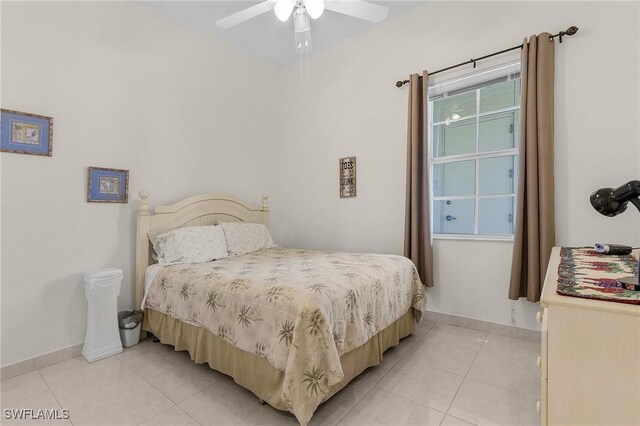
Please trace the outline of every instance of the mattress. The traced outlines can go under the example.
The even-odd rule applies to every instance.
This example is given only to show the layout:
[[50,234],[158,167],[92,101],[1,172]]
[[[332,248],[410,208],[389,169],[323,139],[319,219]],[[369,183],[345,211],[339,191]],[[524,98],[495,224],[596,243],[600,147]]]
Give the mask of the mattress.
[[284,372],[280,400],[303,424],[307,422],[316,408],[345,377],[340,357],[362,346],[411,311],[414,318],[421,319],[426,303],[425,290],[411,261],[403,257],[390,255],[325,252],[274,248],[239,256],[235,256],[208,263],[192,265],[176,265],[148,271],[149,288],[145,297],[145,307],[191,325],[203,328],[234,347],[266,360],[275,369]]
[[152,283],[155,277],[164,267],[158,264],[153,264],[148,266],[145,272],[145,276],[144,291],[143,298],[141,304],[140,309],[144,310],[148,293]]

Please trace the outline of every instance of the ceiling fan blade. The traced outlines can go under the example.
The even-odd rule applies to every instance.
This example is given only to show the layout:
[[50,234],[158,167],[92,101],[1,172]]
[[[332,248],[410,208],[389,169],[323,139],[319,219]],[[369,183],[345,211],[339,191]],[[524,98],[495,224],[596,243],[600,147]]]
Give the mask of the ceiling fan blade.
[[326,0],[325,7],[326,9],[343,14],[376,23],[379,23],[386,19],[389,11],[387,7],[374,4],[359,0]]
[[236,25],[253,18],[257,16],[268,12],[272,10],[274,6],[274,2],[267,0],[260,3],[250,7],[242,10],[226,17],[216,21],[216,25],[221,28],[228,28]]

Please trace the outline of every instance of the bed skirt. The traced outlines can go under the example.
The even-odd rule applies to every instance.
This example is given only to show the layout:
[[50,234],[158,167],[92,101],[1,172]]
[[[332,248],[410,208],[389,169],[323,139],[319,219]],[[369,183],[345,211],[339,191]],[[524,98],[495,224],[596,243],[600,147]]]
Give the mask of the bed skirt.
[[[285,411],[290,411],[280,397],[285,373],[273,367],[266,359],[237,348],[205,329],[181,321],[152,309],[145,309],[142,330],[152,333],[163,343],[174,346],[176,351],[187,350],[192,360],[197,364],[208,363],[211,368],[232,377],[236,383],[249,390],[273,407]],[[412,308],[406,314],[376,335],[364,345],[340,357],[345,379],[333,386],[323,401],[331,397],[367,368],[379,365],[383,359],[383,352],[414,332],[416,326]]]

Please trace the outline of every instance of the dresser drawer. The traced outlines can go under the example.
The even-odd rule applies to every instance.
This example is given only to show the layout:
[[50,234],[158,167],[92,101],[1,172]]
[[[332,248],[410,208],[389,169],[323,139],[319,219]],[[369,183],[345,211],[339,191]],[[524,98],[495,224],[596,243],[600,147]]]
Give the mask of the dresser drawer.
[[631,315],[566,306],[550,305],[548,317],[547,352],[548,357],[547,374],[547,420],[549,424],[567,426],[576,425],[637,425],[640,418],[640,363],[640,341],[637,337],[640,330],[640,317]]

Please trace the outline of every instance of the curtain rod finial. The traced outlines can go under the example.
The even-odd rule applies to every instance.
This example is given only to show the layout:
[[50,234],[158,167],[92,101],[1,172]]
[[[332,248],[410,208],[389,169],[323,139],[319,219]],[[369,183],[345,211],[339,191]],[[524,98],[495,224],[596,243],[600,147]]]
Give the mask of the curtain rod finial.
[[409,83],[409,80],[406,80],[402,81],[400,80],[396,82],[396,87],[401,88],[404,84]]
[[577,33],[579,29],[579,28],[575,26],[570,26],[565,32],[565,34],[571,36]]
[[575,26],[571,26],[565,31],[561,31],[557,34],[550,36],[549,40],[552,41],[556,37],[558,37],[560,43],[564,42],[563,41],[563,37],[566,36],[572,36],[576,34],[578,32],[579,28]]

